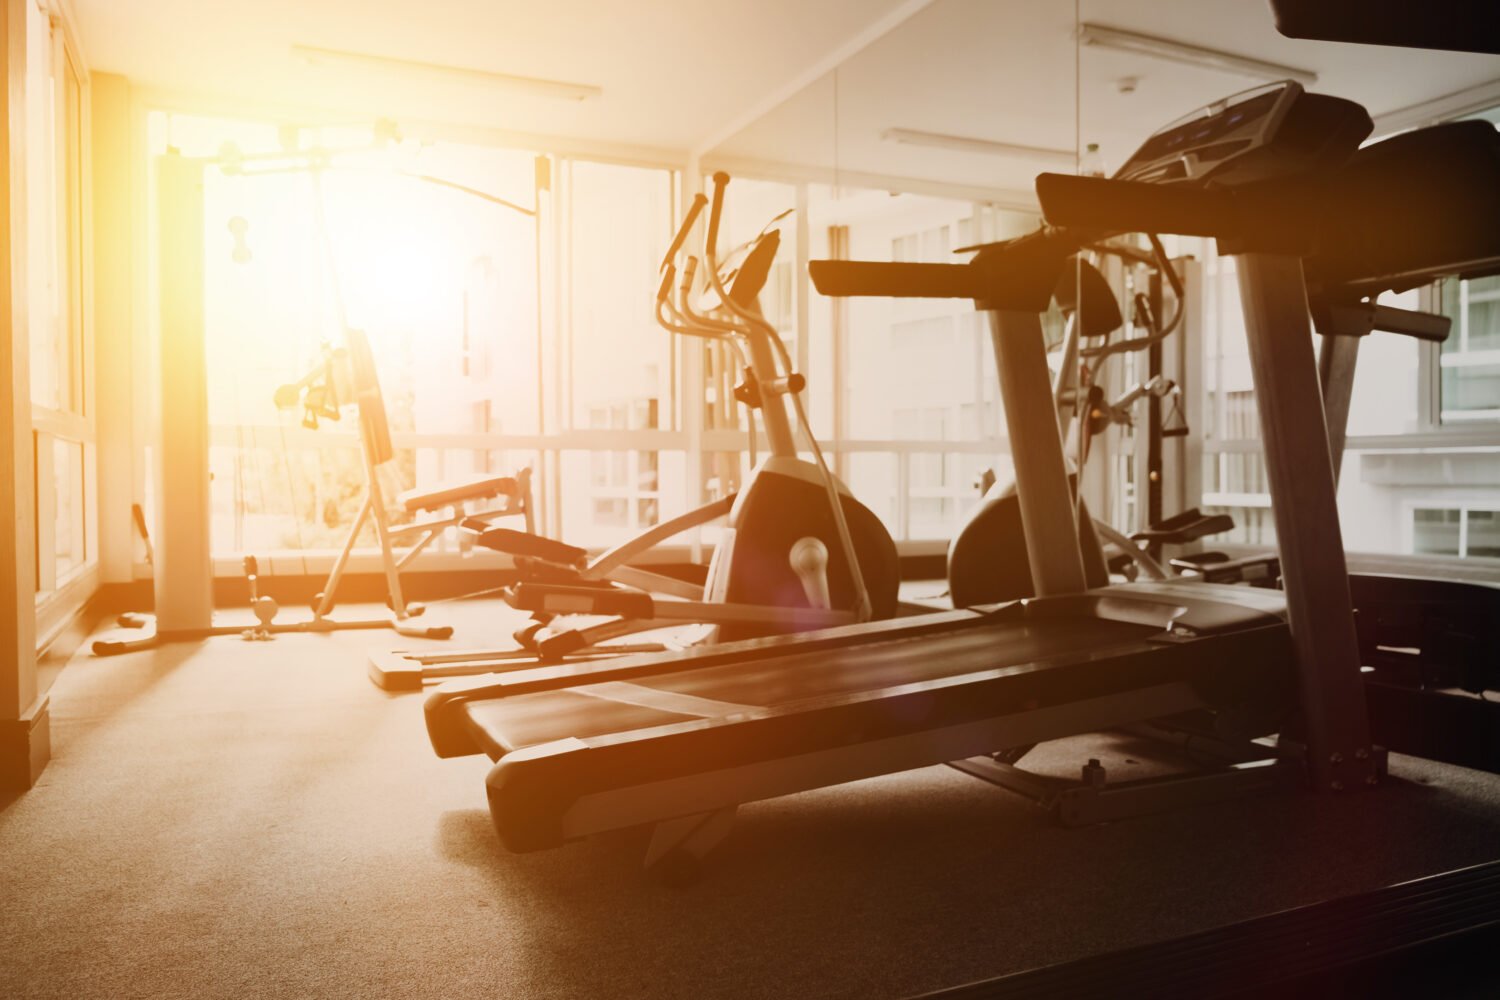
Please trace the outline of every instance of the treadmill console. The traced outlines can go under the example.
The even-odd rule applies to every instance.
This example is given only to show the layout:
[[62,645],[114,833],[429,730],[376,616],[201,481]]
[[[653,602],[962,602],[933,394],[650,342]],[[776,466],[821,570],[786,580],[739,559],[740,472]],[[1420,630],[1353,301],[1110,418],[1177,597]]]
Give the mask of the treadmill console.
[[1187,114],[1154,133],[1116,173],[1113,179],[1155,183],[1189,182],[1234,184],[1316,168],[1334,166],[1351,156],[1374,128],[1366,110],[1352,101],[1308,93],[1295,81],[1284,81],[1241,92]]

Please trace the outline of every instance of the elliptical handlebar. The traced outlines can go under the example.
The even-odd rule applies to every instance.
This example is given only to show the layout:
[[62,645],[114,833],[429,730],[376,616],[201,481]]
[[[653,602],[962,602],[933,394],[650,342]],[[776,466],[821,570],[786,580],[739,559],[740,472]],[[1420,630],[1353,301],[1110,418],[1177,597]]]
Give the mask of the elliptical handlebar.
[[706,239],[706,257],[711,265],[716,262],[719,230],[725,192],[730,179],[729,175],[723,171],[717,171],[713,176],[714,189]]
[[672,286],[676,277],[676,267],[669,261],[665,261],[661,270],[662,278],[655,299],[659,304],[664,303],[669,299]]
[[696,194],[663,259],[659,270],[665,272],[672,267],[675,258],[686,240],[707,202],[706,196],[701,193]]
[[745,331],[740,324],[701,313],[692,305],[692,295],[700,262],[698,257],[690,255],[685,262],[682,279],[678,291],[678,303],[672,306],[674,313],[686,323],[686,328],[677,330],[688,335],[712,339],[734,340],[735,335],[742,335]]

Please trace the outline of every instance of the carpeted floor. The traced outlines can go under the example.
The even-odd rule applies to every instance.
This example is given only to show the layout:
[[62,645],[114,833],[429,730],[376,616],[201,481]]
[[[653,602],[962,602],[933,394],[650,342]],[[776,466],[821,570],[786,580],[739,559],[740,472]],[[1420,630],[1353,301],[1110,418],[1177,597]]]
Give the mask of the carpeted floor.
[[[390,633],[358,632],[248,643],[229,638],[100,660],[81,652],[52,690],[54,758],[38,787],[0,808],[0,997],[899,997],[1179,934],[1500,857],[1500,777],[1398,757],[1388,786],[1345,798],[1263,797],[1089,829],[1057,830],[1019,801],[948,768],[934,768],[748,806],[704,881],[682,891],[651,885],[638,868],[645,837],[625,834],[527,856],[505,854],[492,835],[482,789],[487,760],[438,761],[427,748],[419,695],[384,695],[365,680],[364,649],[398,641]],[[466,646],[510,631],[492,604],[445,607]]]

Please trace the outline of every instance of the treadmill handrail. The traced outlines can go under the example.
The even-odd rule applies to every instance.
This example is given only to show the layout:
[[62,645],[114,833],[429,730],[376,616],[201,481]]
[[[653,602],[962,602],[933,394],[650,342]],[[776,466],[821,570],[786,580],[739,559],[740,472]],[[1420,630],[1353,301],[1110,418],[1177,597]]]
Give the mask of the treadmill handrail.
[[1361,300],[1353,296],[1353,301],[1345,301],[1343,297],[1309,292],[1309,305],[1318,333],[1325,336],[1361,337],[1376,331],[1400,335],[1434,343],[1445,343],[1451,331],[1452,318],[1445,315],[1401,308]]
[[837,260],[818,260],[809,262],[809,273],[815,287],[821,294],[834,297],[876,296],[923,298],[978,298],[981,292],[975,281],[976,274],[967,263],[942,264],[936,263],[874,262]]

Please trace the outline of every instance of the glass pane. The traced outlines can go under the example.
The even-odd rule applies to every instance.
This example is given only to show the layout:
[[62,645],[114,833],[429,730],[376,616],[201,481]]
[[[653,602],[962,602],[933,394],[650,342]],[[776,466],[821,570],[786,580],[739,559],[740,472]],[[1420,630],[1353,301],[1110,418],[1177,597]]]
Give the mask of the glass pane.
[[54,534],[56,569],[56,579],[60,582],[73,570],[83,565],[87,555],[85,548],[84,448],[82,443],[53,439],[53,462],[55,501]]
[[[215,554],[269,556],[277,552],[307,552],[340,548],[363,500],[365,484],[363,461],[356,441],[346,438],[340,442],[321,443],[312,434],[289,432],[287,439],[261,428],[244,431],[233,445],[216,445],[210,448],[211,494],[211,535]],[[378,544],[372,528],[366,524],[357,543],[364,548]],[[401,456],[410,464],[410,452]]]
[[[1348,436],[1402,434],[1419,430],[1419,355],[1427,346],[1414,338],[1376,332],[1360,339],[1347,431]],[[1416,290],[1398,295],[1382,295],[1379,301],[1383,304],[1413,310],[1422,308]]]
[[597,547],[616,545],[665,518],[678,515],[684,508],[686,458],[676,449],[653,450],[565,450],[559,453],[560,469],[561,538],[576,546]]
[[1487,276],[1466,281],[1466,349],[1472,351],[1500,349],[1500,276]]
[[1240,497],[1254,496],[1269,501],[1269,488],[1263,458],[1259,452],[1221,452],[1204,454],[1203,487],[1205,494],[1230,494]]
[[997,462],[994,456],[965,453],[920,452],[909,455],[907,538],[913,540],[947,540],[955,535],[978,504],[982,495],[980,488],[986,471],[1010,478],[1011,468],[1009,461]]
[[64,186],[61,238],[65,265],[64,285],[66,290],[63,325],[65,332],[64,362],[69,391],[68,409],[82,413],[85,406],[83,367],[84,363],[84,286],[83,253],[84,241],[82,153],[83,148],[82,127],[81,88],[71,60],[64,57],[63,88],[64,164],[59,178]]
[[669,242],[674,218],[673,177],[669,171],[574,161],[566,165],[570,308],[567,377],[572,392],[571,426],[580,430],[627,426],[635,430],[669,426],[673,356],[673,336],[656,324],[654,306],[660,262]]
[[1273,546],[1277,543],[1273,515],[1269,506],[1242,506],[1205,504],[1200,508],[1204,514],[1229,514],[1234,520],[1236,527],[1231,531],[1216,535],[1204,542],[1208,545],[1225,544],[1236,544],[1256,546]]
[[[850,439],[943,441],[1003,437],[988,326],[966,300],[856,298],[837,301],[819,296],[812,303],[813,358],[824,357],[837,368],[843,435]],[[815,185],[809,191],[814,257],[837,256],[850,259],[950,263],[968,259],[952,252],[959,247],[1021,234],[1035,225],[1035,216],[950,199]],[[819,395],[833,392],[833,382],[820,375],[812,381]],[[819,342],[830,344],[826,351],[816,349]]]
[[48,16],[35,4],[24,4],[26,76],[22,150],[25,158],[27,305],[31,392],[34,405],[51,409],[65,409],[71,407],[71,360],[66,317],[62,267],[65,249],[60,242],[64,224],[60,210],[63,191],[57,159],[59,130],[66,127],[66,119],[60,122],[53,82],[53,45]]
[[1419,554],[1450,555],[1455,556],[1460,555],[1461,510],[1452,509],[1419,509],[1412,510],[1412,551]]
[[1493,419],[1500,417],[1500,363],[1449,365],[1449,358],[1444,357],[1441,383],[1443,415],[1444,422],[1456,422],[1478,418]]
[[1441,349],[1441,417],[1444,423],[1500,419],[1500,276],[1490,276],[1466,281],[1449,280],[1440,288],[1444,312],[1453,319],[1453,329]]
[[[376,354],[393,429],[429,433],[481,432],[532,433],[539,431],[536,304],[537,283],[534,223],[530,217],[458,191],[449,184],[463,184],[528,208],[534,203],[534,156],[522,151],[437,144],[410,159],[381,152],[348,159],[352,169],[329,171],[307,195],[326,220],[325,281],[322,296],[347,315],[347,324],[366,333]],[[315,227],[304,230],[308,248],[323,254],[324,236]],[[443,183],[424,183],[412,174],[440,179]]]
[[1493,510],[1480,510],[1472,509],[1467,511],[1466,540],[1466,557],[1500,558],[1500,512]]
[[900,527],[898,461],[898,457],[891,453],[855,452],[844,457],[845,482],[855,496],[879,518],[894,538],[903,539],[903,534]]
[[[534,218],[461,191],[455,184],[529,208],[537,202],[535,158],[529,152],[460,146],[377,143],[369,127],[299,137],[342,150],[328,163],[284,151],[277,132],[226,120],[174,115],[154,122],[157,139],[208,149],[228,162],[204,175],[204,223],[208,391],[216,468],[213,546],[218,554],[338,547],[356,511],[365,476],[357,442],[357,408],[347,386],[337,385],[314,421],[304,415],[309,392],[328,385],[329,362],[347,347],[346,328],[363,330],[370,345],[389,431],[400,440],[417,441],[383,469],[388,497],[445,480],[513,471],[491,467],[489,437],[461,449],[439,445],[440,436],[536,434],[541,430],[538,359],[536,232]],[[278,389],[306,378],[299,401],[283,412],[273,402]],[[245,168],[238,158],[269,154],[274,171]],[[374,544],[366,528],[359,545]]]

